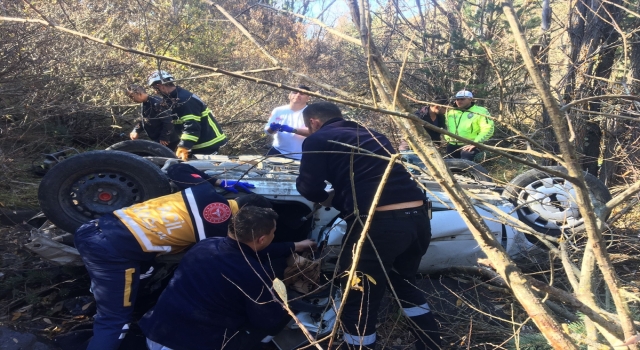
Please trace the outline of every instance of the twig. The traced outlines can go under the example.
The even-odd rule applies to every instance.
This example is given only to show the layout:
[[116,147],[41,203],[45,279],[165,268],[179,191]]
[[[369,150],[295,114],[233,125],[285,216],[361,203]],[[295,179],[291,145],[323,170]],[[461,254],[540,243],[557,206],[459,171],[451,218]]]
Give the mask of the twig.
[[303,74],[297,72],[287,67],[285,67],[260,44],[256,41],[246,28],[227,12],[224,8],[210,0],[202,0],[205,2],[214,7],[219,11],[233,24],[241,31],[243,35],[249,39],[273,64],[279,67],[283,70],[300,78],[310,83],[317,85],[326,90],[331,91],[341,96],[355,100],[359,100],[358,98],[342,90],[327,84],[322,83]]
[[317,19],[305,16],[292,12],[279,9],[260,3],[257,4],[257,5],[274,11],[289,14],[294,16],[300,18],[307,20],[321,27],[326,30],[330,33],[346,41],[354,44],[358,46],[362,46],[361,42],[357,39],[340,32],[326,25],[321,21]]
[[[212,73],[214,74],[209,74],[179,79],[175,79],[174,82],[178,82],[194,80],[207,78],[221,76],[225,76],[225,74],[219,73]],[[256,69],[252,70],[240,71],[235,71],[232,73],[241,74],[254,73],[269,72],[282,70],[282,68],[280,67],[271,67],[273,68]]]
[[593,321],[607,330],[615,334],[621,335],[623,333],[619,323],[612,319],[608,319],[579,300],[572,294],[557,288],[550,286],[543,282],[537,280],[527,275],[527,279],[531,285],[543,292],[549,294],[553,299],[565,303],[583,313]]
[[37,186],[40,184],[35,183],[25,182],[13,180],[9,181],[12,183],[24,184],[25,185]]
[[573,106],[579,104],[586,102],[595,100],[616,99],[626,99],[631,100],[640,101],[640,96],[626,95],[601,95],[597,96],[592,96],[572,101],[564,105],[560,109],[563,113]]
[[[368,236],[368,231],[376,211],[377,205],[381,197],[384,187],[386,184],[397,159],[400,155],[395,153],[391,158],[383,174],[375,194],[370,208],[368,214],[367,219],[361,231],[361,235],[356,245],[354,252],[351,266],[347,274],[348,278],[344,287],[344,293],[342,296],[342,301],[336,315],[336,320],[340,319],[342,313],[348,296],[352,286],[353,281],[356,276],[356,270],[364,244],[364,243]],[[335,322],[332,329],[331,334],[335,335],[338,328],[339,322]],[[331,348],[333,337],[328,347]]]
[[603,213],[603,217],[607,217],[611,212],[612,209],[619,205],[633,196],[639,192],[640,192],[640,180],[632,185],[624,191],[617,195],[605,204],[604,212]]

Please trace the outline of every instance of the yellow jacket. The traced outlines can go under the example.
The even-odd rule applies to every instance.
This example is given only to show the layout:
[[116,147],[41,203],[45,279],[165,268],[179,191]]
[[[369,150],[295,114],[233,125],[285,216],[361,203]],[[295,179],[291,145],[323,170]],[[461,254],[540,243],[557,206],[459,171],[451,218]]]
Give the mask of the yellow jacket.
[[[494,123],[492,119],[488,118],[490,115],[487,109],[473,104],[471,107],[465,110],[456,109],[448,111],[446,115],[446,123],[449,132],[474,141],[480,143],[486,142],[494,133]],[[464,145],[465,143],[444,135],[445,139],[451,144],[456,145]]]

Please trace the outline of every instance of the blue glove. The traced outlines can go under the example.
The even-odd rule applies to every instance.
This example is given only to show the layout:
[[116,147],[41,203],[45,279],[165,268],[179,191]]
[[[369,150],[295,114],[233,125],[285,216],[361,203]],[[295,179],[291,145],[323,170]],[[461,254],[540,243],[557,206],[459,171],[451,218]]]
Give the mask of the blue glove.
[[295,129],[293,127],[286,125],[281,125],[280,130],[278,131],[284,132],[293,133]]
[[245,182],[229,180],[221,180],[220,187],[221,187],[230,192],[234,193],[238,193],[238,189],[243,191],[244,192],[248,193],[252,193],[250,189],[256,188],[255,187],[255,185]]
[[270,124],[269,128],[274,131],[279,131],[282,125],[274,122]]

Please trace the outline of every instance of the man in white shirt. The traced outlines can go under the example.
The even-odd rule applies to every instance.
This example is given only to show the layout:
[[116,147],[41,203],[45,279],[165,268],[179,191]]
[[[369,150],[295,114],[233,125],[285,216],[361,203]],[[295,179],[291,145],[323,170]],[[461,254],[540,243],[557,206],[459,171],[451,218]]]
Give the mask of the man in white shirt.
[[[264,129],[266,133],[273,136],[272,148],[267,153],[267,155],[279,155],[289,158],[299,160],[301,159],[302,144],[309,132],[304,123],[302,112],[310,99],[310,96],[297,92],[289,92],[289,104],[275,108],[272,112],[270,117]],[[303,85],[297,87],[304,90],[311,91],[310,87]]]

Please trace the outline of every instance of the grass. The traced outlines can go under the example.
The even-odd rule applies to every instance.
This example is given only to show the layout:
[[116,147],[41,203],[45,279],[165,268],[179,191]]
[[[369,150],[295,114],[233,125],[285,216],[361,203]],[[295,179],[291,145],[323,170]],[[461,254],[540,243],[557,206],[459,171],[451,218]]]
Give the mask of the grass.
[[37,193],[38,187],[41,177],[37,176],[32,170],[32,159],[21,157],[23,156],[9,158],[9,157],[0,155],[0,166],[2,169],[0,176],[0,206],[13,209],[16,208],[22,208],[37,209],[39,206],[37,198]]

